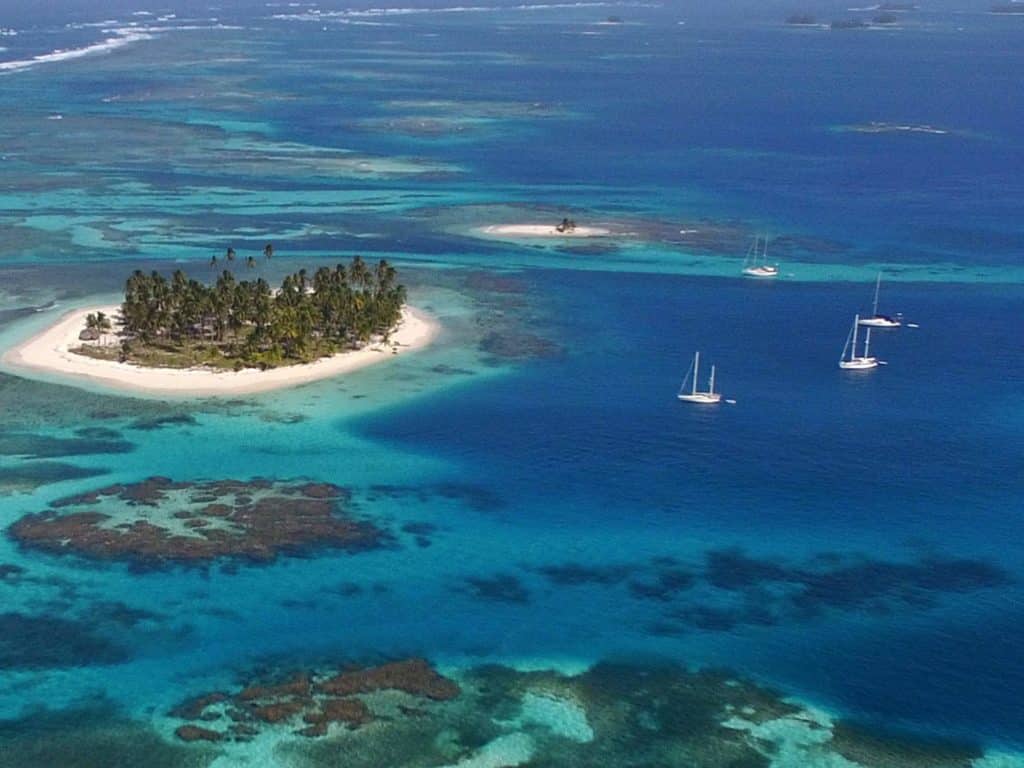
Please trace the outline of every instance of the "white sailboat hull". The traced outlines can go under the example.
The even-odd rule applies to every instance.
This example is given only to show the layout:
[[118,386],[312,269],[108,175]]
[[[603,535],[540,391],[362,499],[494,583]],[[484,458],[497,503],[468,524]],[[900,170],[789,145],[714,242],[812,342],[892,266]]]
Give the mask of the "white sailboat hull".
[[874,357],[853,357],[853,358],[839,361],[838,365],[841,369],[848,370],[863,370],[875,368],[879,365],[878,359]]
[[742,269],[742,274],[746,276],[757,277],[776,277],[778,274],[778,268],[773,266],[755,266]]
[[699,393],[692,394],[679,394],[677,396],[680,401],[689,402],[700,404],[715,404],[721,402],[721,395],[717,393]]
[[859,325],[863,327],[886,328],[896,328],[901,327],[902,323],[898,320],[884,316],[877,316],[873,317],[859,319]]

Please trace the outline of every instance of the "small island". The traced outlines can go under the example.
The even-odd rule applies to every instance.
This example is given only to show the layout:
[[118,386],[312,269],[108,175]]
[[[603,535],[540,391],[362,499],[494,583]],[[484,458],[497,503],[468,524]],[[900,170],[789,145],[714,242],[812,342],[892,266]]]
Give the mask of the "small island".
[[489,225],[474,231],[486,236],[532,238],[573,238],[604,237],[613,234],[611,230],[605,227],[589,226],[578,226],[572,218],[564,217],[560,222],[553,224],[539,224],[533,223]]
[[385,260],[372,267],[357,255],[348,265],[319,268],[311,277],[304,269],[287,276],[275,290],[263,279],[237,281],[232,272],[224,270],[211,285],[190,278],[180,269],[168,279],[159,273],[134,272],[127,280],[122,305],[73,311],[44,332],[8,351],[2,359],[16,368],[79,376],[122,387],[158,393],[207,394],[254,392],[307,382],[358,369],[404,350],[424,346],[436,335],[437,323],[405,304],[406,288],[397,282],[397,270]]

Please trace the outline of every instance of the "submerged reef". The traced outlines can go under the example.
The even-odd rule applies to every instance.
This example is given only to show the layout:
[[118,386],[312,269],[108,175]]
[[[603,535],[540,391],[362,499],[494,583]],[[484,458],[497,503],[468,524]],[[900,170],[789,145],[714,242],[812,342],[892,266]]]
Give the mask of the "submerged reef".
[[28,615],[16,612],[0,613],[0,670],[22,670],[95,664],[100,665],[124,661],[130,657],[129,652],[118,643],[98,632],[87,622],[55,617]]
[[55,458],[95,454],[117,454],[130,452],[136,448],[133,444],[118,437],[92,437],[90,433],[68,438],[11,431],[0,435],[0,456],[12,456],[33,459]]
[[189,722],[175,729],[175,736],[184,741],[249,741],[268,726],[288,726],[301,736],[313,738],[327,735],[332,724],[345,728],[356,728],[378,720],[389,720],[414,710],[419,712],[430,702],[448,701],[457,697],[461,690],[455,682],[439,674],[424,659],[412,658],[371,667],[351,668],[322,672],[300,671],[276,682],[248,681],[241,690],[233,694],[218,691],[202,694],[183,702],[171,711],[170,716]]
[[337,548],[354,552],[382,546],[389,537],[379,528],[345,514],[344,506],[349,494],[340,487],[325,483],[289,483],[258,479],[248,481],[224,480],[201,482],[176,482],[168,478],[152,477],[138,483],[113,485],[53,502],[50,510],[22,517],[9,527],[9,535],[22,545],[56,554],[72,554],[99,560],[122,560],[147,568],[167,563],[202,564],[218,558],[239,558],[254,562],[269,562],[283,554],[302,554],[319,548]]
[[0,615],[0,673],[36,671],[63,668],[112,665],[130,660],[142,645],[171,649],[189,641],[192,627],[172,617],[118,601],[88,599],[77,584],[54,576],[37,574],[23,567],[8,563],[0,563],[0,599],[6,608]]
[[6,768],[112,768],[116,766],[144,766],[148,768],[203,768],[210,765],[216,756],[209,748],[169,743],[145,723],[126,718],[110,701],[100,699],[72,709],[35,711],[17,719],[0,720],[0,763]]
[[18,464],[11,467],[0,467],[0,496],[21,492],[30,492],[45,485],[69,480],[86,478],[106,474],[109,470],[93,468],[86,468],[64,462],[35,461]]
[[[931,552],[917,553],[907,560],[885,560],[855,553],[823,552],[802,561],[757,557],[737,548],[723,548],[704,551],[701,562],[682,563],[671,557],[657,557],[646,561],[590,564],[571,561],[521,565],[522,571],[560,588],[583,587],[621,589],[633,600],[644,601],[660,613],[646,628],[655,635],[673,635],[695,630],[706,632],[731,632],[742,628],[808,622],[830,614],[862,614],[880,617],[934,608],[950,597],[1007,587],[1015,580],[998,563]],[[474,599],[526,603],[535,584],[508,574],[498,573],[467,578],[463,591]]]
[[343,764],[348,768],[484,766],[621,766],[693,765],[703,768],[767,768],[774,765],[834,765],[890,768],[972,768],[982,753],[977,747],[884,734],[846,723],[786,700],[773,691],[720,670],[693,671],[677,664],[604,661],[575,676],[551,670],[523,671],[493,664],[441,675],[424,659],[413,658],[366,667],[283,670],[270,681],[245,679],[234,692],[212,691],[185,701],[168,714],[175,738],[204,754],[212,742],[231,755],[253,739],[273,746],[275,761],[300,768]]

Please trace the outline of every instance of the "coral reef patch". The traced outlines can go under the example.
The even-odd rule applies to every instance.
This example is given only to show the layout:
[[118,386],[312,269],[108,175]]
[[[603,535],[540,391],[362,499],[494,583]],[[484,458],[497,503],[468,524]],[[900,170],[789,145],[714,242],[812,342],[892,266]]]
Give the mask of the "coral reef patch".
[[166,564],[202,564],[220,558],[237,558],[252,562],[269,562],[281,555],[301,555],[320,548],[335,548],[355,552],[385,545],[388,535],[370,523],[355,519],[344,510],[349,494],[342,488],[326,483],[286,483],[262,479],[177,482],[167,478],[152,477],[138,483],[113,485],[53,502],[49,510],[20,518],[9,529],[9,535],[22,545],[55,554],[74,554],[92,559],[127,561],[139,567],[154,567]]
[[437,673],[427,661],[418,657],[373,666],[337,669],[324,672],[300,671],[276,682],[249,681],[235,694],[218,691],[206,693],[181,703],[170,712],[170,716],[187,722],[177,727],[174,734],[183,741],[248,741],[269,726],[286,726],[305,737],[321,737],[327,735],[331,725],[354,729],[378,720],[387,720],[404,711],[421,711],[432,702],[446,702],[458,697],[461,689],[454,681]]

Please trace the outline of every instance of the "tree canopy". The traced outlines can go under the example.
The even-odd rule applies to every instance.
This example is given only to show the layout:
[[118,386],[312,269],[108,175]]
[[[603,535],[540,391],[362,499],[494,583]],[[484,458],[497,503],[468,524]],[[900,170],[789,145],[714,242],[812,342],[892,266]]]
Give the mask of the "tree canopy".
[[123,329],[128,345],[208,345],[242,366],[306,360],[361,345],[375,336],[386,337],[397,324],[406,296],[405,287],[397,283],[397,270],[383,259],[372,268],[358,255],[347,265],[320,268],[311,276],[303,269],[285,277],[276,291],[263,279],[238,281],[230,270],[223,271],[211,285],[190,278],[181,270],[175,271],[169,280],[157,272],[136,271],[128,278],[121,310]]

